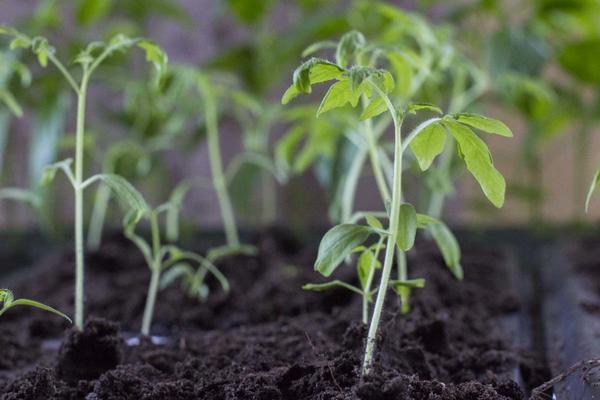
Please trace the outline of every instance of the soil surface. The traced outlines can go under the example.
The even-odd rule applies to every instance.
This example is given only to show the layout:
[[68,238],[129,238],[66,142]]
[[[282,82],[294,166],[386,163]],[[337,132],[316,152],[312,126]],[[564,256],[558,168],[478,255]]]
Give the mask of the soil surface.
[[[464,282],[454,281],[435,246],[422,239],[409,255],[410,277],[424,277],[427,287],[413,292],[411,314],[403,315],[398,311],[397,298],[390,291],[382,322],[374,372],[364,381],[358,376],[367,328],[361,323],[361,298],[343,289],[322,293],[301,291],[302,283],[321,281],[312,267],[316,246],[301,247],[283,232],[272,231],[253,238],[259,250],[257,256],[235,256],[222,261],[219,268],[229,279],[233,291],[225,296],[214,282],[206,302],[187,298],[177,283],[159,293],[152,333],[167,338],[168,344],[157,345],[144,338],[133,347],[124,340],[139,330],[150,273],[138,251],[126,240],[118,236],[108,238],[99,252],[87,254],[86,296],[88,321],[83,332],[75,332],[61,319],[39,311],[25,308],[8,311],[0,321],[0,399],[170,400],[203,399],[217,400],[338,399],[414,399],[515,400],[525,398],[514,378],[520,366],[524,376],[532,375],[529,361],[520,349],[515,349],[501,322],[519,311],[518,297],[508,289],[507,258],[499,251],[463,246]],[[73,287],[73,253],[65,249],[39,262],[33,273],[18,277],[11,287],[17,296],[40,300],[72,315]],[[354,267],[342,266],[335,277],[357,285]]]

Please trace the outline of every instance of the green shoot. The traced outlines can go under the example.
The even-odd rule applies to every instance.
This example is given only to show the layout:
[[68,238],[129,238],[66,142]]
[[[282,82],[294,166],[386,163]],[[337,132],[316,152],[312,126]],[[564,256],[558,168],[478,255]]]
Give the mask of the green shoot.
[[15,299],[12,291],[8,289],[0,289],[0,316],[10,309],[17,306],[26,306],[36,308],[58,315],[72,323],[72,320],[65,314],[51,307],[36,301],[31,300],[27,299]]
[[[403,139],[401,127],[406,116],[423,109],[441,113],[439,108],[429,105],[411,105],[395,107],[390,97],[396,85],[390,71],[369,65],[360,65],[361,60],[377,60],[377,46],[368,46],[364,37],[358,32],[350,32],[342,37],[336,50],[336,62],[315,58],[306,61],[294,72],[293,83],[281,98],[284,104],[302,93],[310,93],[313,84],[333,82],[324,96],[317,112],[317,117],[325,112],[348,105],[354,108],[362,105],[361,119],[367,121],[386,113],[393,123],[394,129],[393,154],[394,158],[391,173],[391,195],[384,177],[374,173],[388,220],[387,230],[375,217],[367,217],[367,226],[352,224],[343,224],[333,227],[322,239],[314,268],[327,278],[357,247],[362,245],[373,234],[377,234],[386,241],[380,282],[369,328],[362,370],[363,375],[368,374],[372,365],[378,328],[387,291],[390,286],[401,296],[403,309],[407,309],[406,301],[411,289],[424,286],[423,280],[408,280],[404,254],[413,247],[417,229],[421,227],[429,229],[439,246],[448,265],[458,278],[462,278],[462,269],[459,262],[460,254],[456,241],[447,228],[434,218],[426,215],[419,217],[413,205],[403,202],[402,184],[403,156],[408,147],[412,150],[422,170],[427,170],[438,155],[444,151],[447,136],[451,136],[458,144],[459,153],[467,168],[478,182],[487,198],[499,208],[504,203],[505,180],[493,165],[489,149],[471,128],[504,136],[512,136],[510,130],[499,121],[473,114],[450,114],[432,118],[421,123]],[[376,148],[370,154],[373,169],[382,167],[375,141],[368,146]],[[395,256],[399,261],[398,280],[389,280]],[[368,302],[370,287],[355,290]],[[372,136],[372,130],[366,127],[367,136]],[[377,269],[368,268],[367,273]],[[359,64],[348,65],[352,61]]]
[[219,140],[219,130],[217,106],[217,101],[214,88],[208,77],[202,74],[198,74],[197,82],[198,88],[203,97],[206,128],[210,162],[213,184],[219,203],[226,236],[227,244],[231,246],[239,246],[240,242],[234,214],[233,207],[228,190],[221,155],[221,150]]
[[75,58],[74,63],[81,67],[81,74],[79,80],[74,77],[56,55],[56,50],[45,38],[39,37],[30,38],[12,28],[0,26],[0,34],[11,36],[10,49],[24,48],[33,51],[42,67],[46,67],[50,63],[56,67],[77,96],[77,112],[76,121],[74,170],[71,166],[72,160],[66,160],[49,166],[42,181],[47,183],[52,180],[58,170],[64,172],[72,186],[74,191],[74,198],[75,258],[76,262],[75,281],[75,325],[77,329],[82,329],[84,321],[84,270],[83,197],[84,189],[96,181],[103,181],[113,189],[127,206],[135,210],[138,218],[146,211],[146,204],[134,188],[122,178],[109,174],[96,175],[85,180],[83,175],[86,105],[88,86],[93,73],[108,57],[133,47],[141,48],[145,52],[147,60],[153,63],[159,74],[166,68],[167,56],[157,45],[148,40],[140,38],[129,38],[121,34],[115,36],[108,42],[92,42]]
[[589,208],[589,204],[594,193],[597,188],[600,181],[600,169],[598,169],[595,173],[591,183],[588,190],[586,197],[585,206],[585,211],[588,212]]
[[151,238],[150,243],[134,231],[140,219],[131,214],[125,218],[124,227],[125,236],[132,241],[141,252],[151,272],[151,277],[143,317],[141,332],[142,336],[149,336],[151,329],[157,295],[160,287],[162,273],[166,271],[170,280],[174,273],[180,271],[184,268],[191,268],[190,263],[198,266],[198,275],[202,281],[197,284],[198,290],[204,290],[203,280],[209,272],[217,279],[225,292],[229,292],[229,285],[225,276],[220,272],[211,259],[189,251],[185,251],[171,244],[163,244],[159,219],[160,214],[166,214],[167,224],[167,238],[177,239],[178,224],[177,220],[182,199],[188,187],[187,183],[178,187],[173,193],[170,200],[153,209],[147,210],[142,217],[150,222]]

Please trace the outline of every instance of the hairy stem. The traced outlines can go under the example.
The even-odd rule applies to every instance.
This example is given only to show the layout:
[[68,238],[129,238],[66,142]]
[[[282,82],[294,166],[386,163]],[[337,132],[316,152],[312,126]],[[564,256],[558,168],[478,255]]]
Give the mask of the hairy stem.
[[362,368],[362,375],[368,375],[371,369],[379,324],[387,291],[394,258],[398,233],[401,201],[402,195],[402,161],[403,155],[402,148],[401,125],[393,105],[385,93],[383,93],[376,84],[372,84],[373,89],[381,96],[393,118],[395,143],[394,152],[394,180],[392,190],[392,195],[389,226],[384,263],[377,297],[368,333],[364,360]]
[[160,246],[161,248],[160,234],[158,220],[158,214],[153,210],[150,214],[150,219],[152,240],[153,262],[151,266],[152,274],[145,306],[142,325],[141,334],[144,336],[149,336],[152,322],[155,304],[160,280],[161,270],[161,259]]
[[74,179],[75,211],[75,250],[76,260],[75,283],[75,327],[80,330],[83,328],[84,318],[84,249],[83,220],[83,169],[84,147],[86,100],[87,88],[89,80],[89,74],[84,69],[81,85],[79,89],[78,96],[76,131],[75,175]]

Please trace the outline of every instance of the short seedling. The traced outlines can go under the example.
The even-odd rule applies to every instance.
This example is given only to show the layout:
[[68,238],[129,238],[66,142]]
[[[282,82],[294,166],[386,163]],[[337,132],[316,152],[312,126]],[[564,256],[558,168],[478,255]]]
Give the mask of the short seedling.
[[[382,223],[369,216],[367,226],[347,223],[336,226],[326,233],[320,244],[315,269],[327,278],[359,246],[363,245],[372,233],[386,239],[385,253],[377,297],[370,322],[362,371],[363,375],[370,372],[373,360],[375,341],[388,287],[391,285],[403,294],[415,287],[422,287],[424,282],[407,278],[406,263],[399,262],[399,280],[391,281],[390,276],[395,255],[404,260],[403,253],[413,248],[417,227],[427,227],[436,236],[442,238],[444,258],[457,277],[462,277],[457,243],[446,228],[434,218],[424,215],[419,216],[412,205],[403,202],[402,186],[403,154],[410,147],[422,170],[427,170],[438,155],[443,152],[448,134],[458,142],[459,154],[491,202],[499,208],[504,202],[505,182],[501,174],[494,168],[489,150],[484,142],[470,128],[505,136],[513,136],[510,131],[502,122],[472,114],[450,114],[432,118],[420,123],[404,140],[401,133],[401,125],[407,115],[423,109],[442,114],[436,106],[419,104],[396,108],[389,97],[395,86],[392,74],[386,70],[359,64],[349,66],[349,61],[376,60],[386,50],[368,44],[360,32],[351,32],[342,38],[337,47],[335,62],[314,58],[304,63],[294,71],[293,83],[283,96],[282,102],[286,103],[301,93],[310,93],[313,84],[334,81],[325,95],[317,112],[317,116],[327,111],[347,105],[357,108],[362,97],[363,110],[360,119],[369,120],[387,112],[393,121],[394,129],[394,154],[391,197],[387,197],[384,189],[386,184],[384,177],[376,178],[386,210],[383,215],[388,218],[388,229],[383,229]],[[364,289],[359,291],[368,302],[369,288],[367,284]],[[375,169],[379,162],[375,151],[372,159]],[[368,272],[376,270],[371,267]]]
[[134,231],[140,219],[131,214],[125,218],[124,228],[125,236],[131,240],[142,253],[147,264],[152,274],[148,290],[141,331],[142,335],[149,337],[153,318],[156,299],[161,281],[161,273],[168,271],[167,279],[175,279],[183,270],[191,268],[190,264],[198,264],[199,284],[194,286],[194,290],[206,292],[203,285],[204,279],[209,272],[217,279],[225,292],[229,292],[229,285],[227,279],[218,269],[209,258],[190,251],[185,251],[174,245],[162,243],[159,217],[162,213],[166,213],[167,237],[173,239],[177,239],[179,211],[182,198],[188,186],[184,184],[174,191],[169,201],[144,213],[143,218],[150,220],[151,242],[149,243]]
[[19,32],[12,28],[0,26],[0,33],[12,37],[10,44],[11,49],[21,48],[30,49],[35,53],[41,66],[46,67],[50,61],[58,69],[77,96],[77,105],[75,148],[75,165],[73,170],[71,158],[48,166],[42,179],[44,183],[51,182],[59,169],[65,173],[74,190],[74,200],[75,258],[76,262],[75,283],[75,326],[79,329],[83,329],[84,315],[84,270],[83,197],[84,189],[98,181],[102,181],[110,187],[128,207],[136,210],[136,214],[139,218],[145,211],[145,204],[137,191],[126,181],[117,175],[105,174],[95,175],[84,180],[84,145],[87,90],[92,74],[109,56],[135,46],[145,50],[146,59],[154,64],[160,74],[165,68],[167,61],[167,56],[158,46],[149,40],[137,38],[129,38],[121,34],[116,35],[108,42],[92,42],[74,59],[74,63],[79,65],[82,70],[80,79],[76,80],[61,61],[56,57],[56,49],[48,43],[47,39],[40,37],[31,38]]
[[71,319],[63,313],[51,307],[36,301],[27,299],[15,299],[12,291],[8,289],[0,289],[0,316],[1,316],[10,309],[17,306],[27,306],[40,309],[60,316],[65,319],[72,323]]

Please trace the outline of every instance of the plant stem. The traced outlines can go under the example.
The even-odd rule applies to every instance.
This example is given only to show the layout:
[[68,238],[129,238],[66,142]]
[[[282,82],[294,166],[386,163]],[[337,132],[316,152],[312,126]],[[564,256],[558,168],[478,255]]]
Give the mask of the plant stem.
[[88,250],[98,250],[101,242],[106,214],[112,191],[108,185],[101,184],[97,191],[88,230],[87,244]]
[[394,154],[394,183],[392,189],[392,199],[390,207],[390,217],[385,256],[381,279],[376,301],[367,338],[364,361],[362,368],[362,375],[368,375],[372,365],[379,323],[388,287],[389,280],[392,267],[398,234],[401,201],[402,195],[402,161],[403,155],[402,148],[401,125],[393,105],[385,93],[383,93],[376,84],[372,84],[372,87],[385,102],[392,116],[394,124],[395,149]]
[[368,153],[366,149],[362,146],[358,148],[345,180],[342,198],[341,215],[341,221],[344,223],[348,222],[352,216],[356,191],[363,167]]
[[362,320],[365,325],[368,325],[369,307],[370,295],[372,283],[374,277],[375,271],[375,266],[378,260],[381,247],[385,236],[381,236],[378,242],[372,262],[366,284],[365,285],[363,297],[362,312]]
[[372,121],[369,119],[365,121],[365,136],[367,137],[369,152],[369,156],[376,183],[385,207],[387,209],[390,198],[389,190],[381,168],[378,151],[375,140],[372,127]]
[[161,247],[159,226],[158,221],[158,214],[153,210],[150,214],[150,219],[152,240],[153,262],[151,266],[152,272],[149,288],[144,311],[141,333],[144,336],[149,336],[159,284],[160,280],[161,270],[160,247]]
[[76,143],[75,166],[75,183],[74,187],[75,203],[75,250],[76,260],[75,283],[75,327],[79,330],[83,329],[84,317],[84,247],[83,222],[83,169],[84,147],[86,101],[87,87],[89,80],[89,75],[85,69],[78,93],[77,120],[76,125]]
[[226,180],[224,176],[219,139],[218,125],[216,105],[213,96],[212,90],[208,88],[209,83],[204,81],[205,91],[205,117],[207,132],[207,138],[213,185],[220,205],[221,213],[228,245],[237,247],[240,243],[235,220],[232,203],[228,192]]

